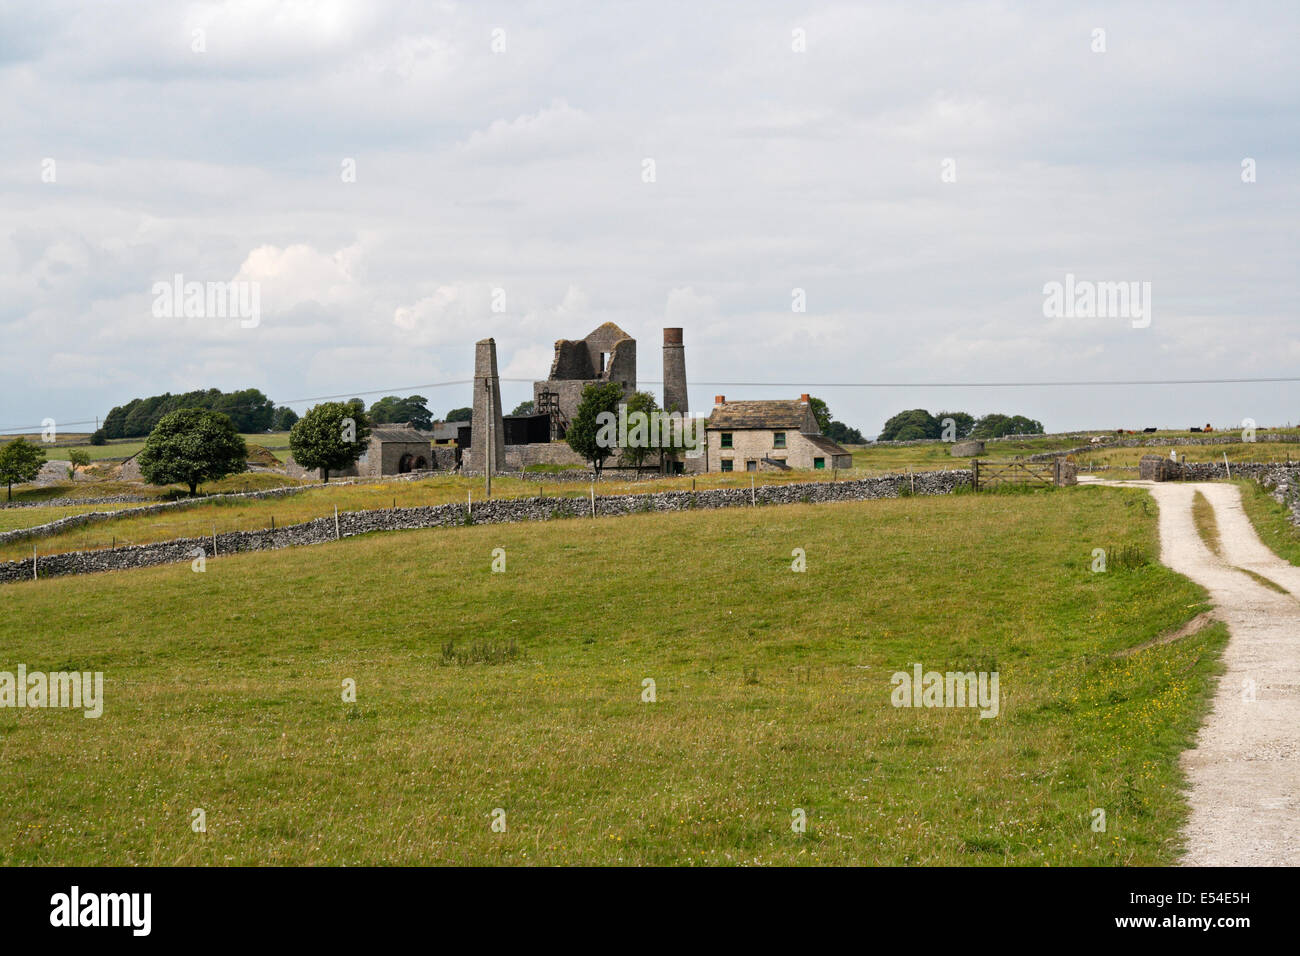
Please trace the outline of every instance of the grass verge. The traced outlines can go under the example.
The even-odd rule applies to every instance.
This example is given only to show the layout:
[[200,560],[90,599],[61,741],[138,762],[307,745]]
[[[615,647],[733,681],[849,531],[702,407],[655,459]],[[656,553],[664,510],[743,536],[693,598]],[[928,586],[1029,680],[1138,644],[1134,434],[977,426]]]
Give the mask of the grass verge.
[[[1202,589],[1153,561],[1092,574],[1092,550],[1099,542],[1155,552],[1156,526],[1142,491],[1079,487],[1042,495],[959,496],[445,529],[365,536],[323,546],[212,559],[202,575],[185,565],[6,586],[0,633],[4,669],[104,671],[106,700],[99,720],[62,710],[0,709],[0,864],[801,864],[1172,864],[1185,814],[1178,760],[1203,715],[1225,635],[1221,625],[1120,658],[1111,656],[1176,628],[1205,608]],[[982,720],[972,708],[893,708],[890,676],[920,662],[926,669],[999,672],[1000,716]],[[791,832],[794,810],[807,812],[807,833]],[[206,811],[207,832],[191,831],[193,809]],[[793,549],[805,549],[807,571],[792,572]],[[1092,832],[1093,809],[1106,810],[1106,832]],[[341,699],[346,679],[356,680],[356,703]],[[506,832],[491,829],[496,808],[506,812]]]

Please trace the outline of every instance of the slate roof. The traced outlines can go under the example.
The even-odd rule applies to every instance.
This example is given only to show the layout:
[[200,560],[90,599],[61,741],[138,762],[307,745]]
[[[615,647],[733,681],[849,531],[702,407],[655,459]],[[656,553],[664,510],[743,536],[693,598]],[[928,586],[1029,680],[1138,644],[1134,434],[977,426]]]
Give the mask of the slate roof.
[[381,442],[404,443],[430,443],[430,434],[423,433],[412,428],[401,426],[372,426],[369,439]]
[[708,417],[709,430],[726,429],[778,429],[801,430],[807,422],[808,406],[797,400],[753,400],[749,401],[730,401],[715,407]]
[[831,439],[823,435],[819,435],[805,434],[803,437],[820,450],[829,455],[850,455],[852,453]]

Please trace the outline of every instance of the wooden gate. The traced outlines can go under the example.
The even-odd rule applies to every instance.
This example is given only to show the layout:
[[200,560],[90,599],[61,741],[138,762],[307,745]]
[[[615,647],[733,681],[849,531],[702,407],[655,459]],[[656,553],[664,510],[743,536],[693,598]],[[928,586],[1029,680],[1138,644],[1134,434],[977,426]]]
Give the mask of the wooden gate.
[[990,461],[972,460],[973,487],[975,491],[1001,484],[1037,484],[1047,486],[1067,484],[1065,460],[1058,458],[1045,462],[1036,462],[1020,459],[1005,461]]

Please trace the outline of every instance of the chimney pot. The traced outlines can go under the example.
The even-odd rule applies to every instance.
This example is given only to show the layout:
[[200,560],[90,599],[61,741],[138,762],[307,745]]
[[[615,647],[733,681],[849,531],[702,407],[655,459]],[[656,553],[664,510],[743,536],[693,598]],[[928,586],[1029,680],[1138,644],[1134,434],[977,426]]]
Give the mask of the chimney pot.
[[715,405],[723,405],[726,401],[725,396],[721,395],[716,395],[714,401]]
[[810,397],[808,393],[803,393],[800,397],[801,403],[808,404],[810,401]]
[[671,328],[665,327],[663,330],[663,345],[683,345],[683,332],[682,328]]

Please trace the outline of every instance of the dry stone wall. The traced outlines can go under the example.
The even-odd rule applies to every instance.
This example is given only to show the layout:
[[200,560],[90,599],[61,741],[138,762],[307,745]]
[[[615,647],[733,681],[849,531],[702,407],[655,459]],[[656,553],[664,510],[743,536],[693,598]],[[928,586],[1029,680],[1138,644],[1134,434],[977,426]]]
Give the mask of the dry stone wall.
[[[212,536],[96,551],[76,552],[36,557],[36,577],[41,578],[194,561],[200,549],[206,558],[228,554],[308,545],[378,531],[406,530],[472,524],[507,523],[591,516],[590,498],[537,497],[525,499],[493,500],[467,505],[458,504],[342,513],[337,518],[329,517],[273,530],[229,532]],[[747,488],[653,493],[595,497],[596,516],[802,503],[893,498],[906,495],[945,495],[972,482],[969,469],[866,478],[854,481],[801,483]],[[33,558],[0,564],[0,583],[33,579]]]

